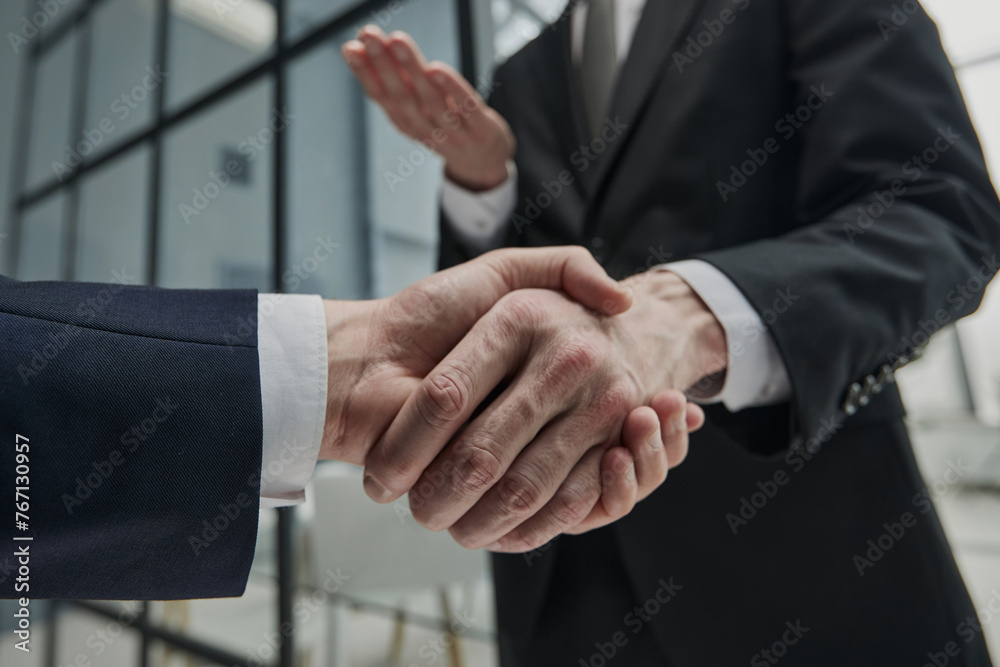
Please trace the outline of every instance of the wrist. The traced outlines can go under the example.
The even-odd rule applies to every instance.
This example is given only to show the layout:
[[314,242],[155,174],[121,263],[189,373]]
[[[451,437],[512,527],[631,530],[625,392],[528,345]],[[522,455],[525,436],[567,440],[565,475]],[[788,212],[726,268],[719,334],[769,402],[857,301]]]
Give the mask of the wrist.
[[675,352],[667,356],[667,362],[654,382],[653,391],[657,392],[666,389],[686,390],[705,378],[725,371],[728,366],[727,344],[725,329],[707,305],[687,283],[677,275],[668,271],[650,271],[632,278],[624,283],[632,288],[634,305],[631,312],[619,317],[628,318],[632,311],[647,320],[646,330],[651,332],[646,350],[646,360],[666,356],[668,348]]
[[370,331],[377,309],[378,301],[343,301],[323,300],[326,319],[328,359],[328,383],[326,417],[319,458],[340,460],[359,464],[363,463],[363,454],[350,445],[358,442],[357,421],[350,418],[349,411],[356,406],[355,393],[362,382],[366,369],[372,358],[369,348],[371,341]]
[[504,183],[510,177],[506,158],[499,163],[478,165],[476,169],[462,169],[450,164],[445,163],[445,177],[463,189],[473,192],[484,192],[495,189]]

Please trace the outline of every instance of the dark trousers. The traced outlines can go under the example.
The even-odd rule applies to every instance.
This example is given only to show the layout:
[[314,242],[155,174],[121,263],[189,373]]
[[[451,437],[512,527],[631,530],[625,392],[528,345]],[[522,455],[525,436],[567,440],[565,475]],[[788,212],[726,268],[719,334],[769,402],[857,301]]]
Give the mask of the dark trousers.
[[526,647],[515,648],[500,626],[501,667],[662,667],[669,664],[656,643],[649,624],[636,632],[635,615],[629,624],[625,619],[639,603],[626,576],[612,531],[606,528],[581,535],[559,537],[553,575],[545,605],[539,617],[538,627]]

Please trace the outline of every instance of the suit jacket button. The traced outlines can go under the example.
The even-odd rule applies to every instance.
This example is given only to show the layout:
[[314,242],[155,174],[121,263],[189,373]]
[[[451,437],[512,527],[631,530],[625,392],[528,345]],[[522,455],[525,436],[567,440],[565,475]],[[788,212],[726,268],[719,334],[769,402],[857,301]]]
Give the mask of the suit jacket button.
[[858,402],[861,407],[867,407],[870,403],[872,395],[882,390],[880,386],[876,392],[877,380],[873,375],[869,375],[865,380],[861,395],[859,398]]
[[862,390],[862,386],[858,383],[854,383],[850,387],[844,402],[843,409],[847,416],[852,416],[857,413]]
[[891,365],[886,364],[882,367],[878,377],[878,384],[882,387],[890,383],[894,380],[894,372]]

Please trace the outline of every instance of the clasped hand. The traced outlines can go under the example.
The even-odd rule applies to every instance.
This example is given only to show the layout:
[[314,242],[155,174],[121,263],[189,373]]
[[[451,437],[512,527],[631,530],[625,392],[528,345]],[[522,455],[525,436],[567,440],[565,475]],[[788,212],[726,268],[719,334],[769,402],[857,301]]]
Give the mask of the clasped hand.
[[[668,468],[678,465],[687,453],[688,433],[701,427],[705,416],[678,391],[698,379],[700,362],[650,315],[657,298],[678,286],[670,281],[638,282],[633,290],[610,279],[585,249],[562,248],[499,250],[422,280],[391,298],[359,302],[326,302],[329,358],[328,410],[321,457],[365,465],[365,491],[378,502],[392,502],[407,492],[415,519],[433,530],[448,530],[462,546],[500,551],[524,551],[537,548],[559,534],[584,532],[621,518],[665,480]],[[662,360],[647,358],[650,349],[663,343]],[[633,306],[633,291],[644,296]]]

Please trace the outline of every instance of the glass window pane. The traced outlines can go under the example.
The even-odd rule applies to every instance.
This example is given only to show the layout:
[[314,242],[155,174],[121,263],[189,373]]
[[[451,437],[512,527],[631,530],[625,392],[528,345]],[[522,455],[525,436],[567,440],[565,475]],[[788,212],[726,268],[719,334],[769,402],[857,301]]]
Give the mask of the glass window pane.
[[281,131],[292,120],[272,108],[273,86],[269,80],[263,80],[248,90],[231,97],[171,132],[164,142],[164,166],[157,284],[168,287],[246,287],[267,290],[272,287],[272,187],[274,130]]
[[93,36],[86,118],[84,126],[90,137],[99,142],[98,152],[106,150],[132,133],[150,123],[155,111],[154,91],[165,80],[160,63],[154,63],[154,32],[156,13],[155,0],[108,0],[95,7],[93,18]]
[[[360,91],[340,55],[339,44],[350,37],[344,36],[307,54],[289,67],[289,89],[290,109],[295,117],[288,134],[287,271],[282,278],[283,291],[295,293],[318,293],[327,298],[354,299],[368,297],[369,270],[367,232],[364,217],[366,200],[364,173],[356,167],[363,162],[364,136],[358,132],[364,110]],[[331,242],[339,247],[332,251],[323,247]]]
[[546,25],[554,22],[559,18],[566,6],[566,0],[491,0],[490,11],[493,21],[495,54],[497,61],[506,60],[530,41],[537,37]]
[[[79,163],[69,156],[70,113],[77,35],[74,31],[45,53],[38,64],[30,130],[27,181],[28,189],[53,180],[59,175],[64,176]],[[90,149],[81,146],[89,155]]]
[[[375,295],[380,296],[394,293],[417,278],[433,270],[437,231],[439,196],[443,169],[440,159],[423,146],[404,137],[390,122],[382,109],[367,100],[368,155],[369,208],[374,236],[375,264]],[[412,35],[429,60],[441,60],[459,67],[458,31],[454,3],[450,0],[420,0],[406,5],[406,10],[395,16],[390,29],[405,31]],[[399,261],[399,253],[414,253],[414,264]],[[418,276],[412,266],[422,266],[427,270]]]
[[[85,0],[13,0],[21,8],[23,19],[19,20],[15,33],[29,41],[39,34],[46,34],[65,22],[72,20],[79,10],[85,4]],[[19,49],[24,48],[24,44],[18,41]]]
[[65,215],[65,196],[61,191],[25,212],[21,220],[17,278],[21,280],[60,280],[63,276],[65,233],[64,221]]
[[[292,41],[338,15],[359,4],[362,0],[287,0],[287,17],[285,35]],[[402,0],[390,0],[383,9],[372,11],[367,19],[358,24],[358,29],[368,21],[380,25],[385,29],[393,16],[403,10],[404,4]],[[345,40],[353,36],[356,32],[356,28],[345,32]]]
[[169,77],[167,107],[173,109],[191,101],[210,87],[221,82],[262,59],[273,51],[276,33],[276,15],[273,3],[265,0],[241,0],[237,3],[223,0],[170,0],[169,50]]
[[148,190],[149,150],[146,145],[137,150],[132,150],[86,176],[80,191],[80,213],[76,241],[75,280],[110,283],[113,279],[129,284],[144,284],[147,260],[148,218],[147,210]]

